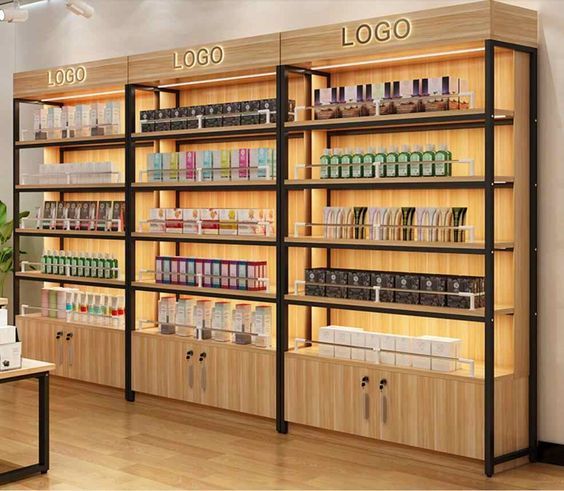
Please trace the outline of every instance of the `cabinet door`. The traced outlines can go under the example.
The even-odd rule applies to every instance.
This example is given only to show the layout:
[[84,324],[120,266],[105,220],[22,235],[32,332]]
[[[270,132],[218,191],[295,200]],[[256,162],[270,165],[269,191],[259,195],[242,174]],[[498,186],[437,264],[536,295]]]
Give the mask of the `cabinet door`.
[[122,388],[124,387],[125,344],[125,335],[124,331],[101,327],[75,326],[65,332],[65,349],[67,369],[67,376],[88,382]]
[[307,359],[306,356],[286,354],[286,416],[288,421],[338,431],[373,437],[379,436],[380,416],[379,396],[377,392],[378,374],[360,367],[354,367],[322,360]]
[[189,343],[182,343],[182,351],[181,355],[183,358],[182,369],[183,373],[179,377],[179,381],[183,386],[183,394],[182,399],[189,402],[200,402],[200,385],[197,379],[199,375],[198,358],[199,353],[193,345]]
[[240,349],[215,345],[202,348],[198,358],[199,376],[201,403],[225,409],[274,418],[275,414],[275,353],[267,351]]
[[22,353],[23,357],[54,363],[57,369],[51,373],[55,375],[63,375],[64,369],[64,331],[60,324],[31,317],[17,316],[16,323],[18,331],[19,340],[22,341]]

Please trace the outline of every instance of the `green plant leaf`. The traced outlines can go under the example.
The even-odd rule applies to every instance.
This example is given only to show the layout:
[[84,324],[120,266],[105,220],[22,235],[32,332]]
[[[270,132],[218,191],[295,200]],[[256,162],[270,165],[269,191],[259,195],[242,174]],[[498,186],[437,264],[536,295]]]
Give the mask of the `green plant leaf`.
[[2,201],[0,201],[0,225],[2,225],[6,222],[7,216],[7,208],[6,204]]

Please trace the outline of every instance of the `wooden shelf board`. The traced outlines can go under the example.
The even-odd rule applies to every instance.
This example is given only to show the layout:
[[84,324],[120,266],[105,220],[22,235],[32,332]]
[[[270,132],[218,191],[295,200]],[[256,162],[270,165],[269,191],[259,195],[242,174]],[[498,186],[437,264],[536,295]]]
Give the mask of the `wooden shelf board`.
[[[439,124],[447,126],[451,124],[467,122],[485,122],[485,109],[454,110],[400,114],[396,114],[373,116],[368,116],[345,118],[338,118],[322,120],[296,121],[286,122],[284,127],[290,131],[299,131],[321,129],[333,130],[358,128],[377,126],[392,126],[399,127],[433,125]],[[511,120],[513,116],[513,111],[501,110],[494,110],[498,121],[507,120]]]
[[160,292],[185,293],[205,297],[207,296],[221,298],[244,298],[250,301],[265,302],[275,302],[277,296],[273,293],[262,291],[252,291],[229,289],[202,287],[190,286],[174,284],[167,284],[143,281],[132,282],[132,286],[138,290],[142,290]]
[[157,191],[165,189],[194,190],[200,190],[205,191],[209,190],[222,189],[227,190],[232,189],[235,191],[247,189],[256,189],[275,190],[276,186],[276,182],[272,180],[261,180],[245,181],[241,181],[204,181],[200,182],[192,181],[140,182],[133,183],[132,187],[138,190],[153,191]]
[[125,329],[118,328],[114,327],[88,323],[74,322],[68,322],[62,319],[54,318],[43,316],[39,313],[35,313],[31,314],[21,314],[16,316],[16,320],[20,318],[24,319],[31,318],[44,322],[59,324],[62,326],[74,327],[92,329],[98,329],[102,330],[115,331],[124,333]]
[[80,236],[84,236],[88,238],[94,238],[98,237],[101,239],[116,239],[125,238],[125,232],[105,231],[99,231],[75,230],[77,231],[69,230],[59,230],[37,229],[25,229],[17,228],[16,233],[20,235],[43,236],[58,236],[62,237],[66,236],[79,238]]
[[[287,351],[286,357],[304,357],[337,365],[352,366],[370,369],[374,369],[392,372],[409,374],[449,380],[459,380],[471,383],[484,384],[485,372],[484,362],[475,362],[475,376],[471,377],[469,371],[468,365],[464,365],[460,368],[453,372],[443,372],[391,365],[370,363],[362,361],[323,356],[319,354],[319,348],[315,346],[298,349],[300,351]],[[514,376],[511,369],[496,367],[495,372],[496,379]]]
[[20,271],[15,273],[17,278],[24,279],[57,283],[80,284],[104,287],[124,288],[125,285],[124,281],[117,279],[90,278],[50,274],[46,274],[36,271],[21,272]]
[[244,244],[248,242],[254,243],[275,244],[276,242],[276,237],[235,235],[205,234],[188,234],[166,233],[153,233],[136,232],[132,233],[132,238],[139,238],[158,241],[159,240],[175,241],[206,242],[215,242],[219,243],[226,242],[234,242]]
[[221,127],[161,131],[147,132],[139,132],[131,134],[134,140],[142,140],[175,139],[177,140],[188,139],[192,137],[205,137],[228,136],[247,135],[272,133],[273,139],[275,138],[276,124],[274,123],[265,124],[245,125]]
[[0,372],[0,380],[4,380],[9,379],[13,377],[18,377],[27,375],[36,374],[52,371],[56,369],[55,364],[48,362],[30,359],[26,358],[22,358],[22,364],[21,368],[13,369]]
[[243,351],[262,352],[274,355],[276,353],[276,349],[273,345],[269,348],[262,348],[251,345],[242,345],[231,342],[222,342],[214,340],[198,340],[193,337],[187,336],[180,336],[176,334],[161,334],[159,328],[148,328],[144,329],[132,331],[134,336],[141,336],[158,337],[164,340],[177,342],[194,344],[198,346],[212,346]]
[[29,141],[18,141],[14,143],[17,148],[23,148],[27,147],[30,148],[50,146],[72,146],[87,145],[108,143],[113,144],[118,144],[120,143],[125,144],[125,134],[120,134],[116,135],[93,136],[72,138],[56,139],[35,140]]
[[[407,315],[416,315],[435,317],[440,317],[474,321],[483,321],[485,313],[483,308],[473,310],[444,307],[417,305],[394,303],[378,303],[371,301],[337,298],[331,298],[303,295],[287,294],[284,299],[295,304],[312,303],[338,309],[364,310],[387,313],[395,313]],[[505,306],[496,306],[495,313],[499,315],[508,315],[513,313],[513,307]]]
[[23,191],[35,191],[40,192],[61,191],[59,192],[68,191],[80,191],[85,190],[89,192],[123,192],[125,189],[125,183],[86,183],[84,184],[54,184],[50,185],[20,184],[15,186],[16,190]]

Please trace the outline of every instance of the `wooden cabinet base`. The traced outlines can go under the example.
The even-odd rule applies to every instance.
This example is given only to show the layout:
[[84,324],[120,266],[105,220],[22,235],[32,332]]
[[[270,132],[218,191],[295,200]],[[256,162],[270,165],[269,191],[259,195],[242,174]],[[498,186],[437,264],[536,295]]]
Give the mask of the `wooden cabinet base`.
[[99,327],[67,322],[55,319],[32,315],[15,317],[19,338],[22,342],[22,353],[24,357],[48,361],[56,364],[56,369],[52,374],[88,382],[120,388],[124,388],[124,372],[125,360],[124,331],[107,327]]
[[[401,373],[383,365],[368,365],[364,367],[332,362],[331,358],[316,360],[293,353],[286,353],[286,391],[285,406],[287,421],[297,423],[467,457],[484,460],[484,380],[451,380],[417,374]],[[527,447],[526,379],[506,376],[496,380],[496,456]]]
[[198,341],[192,338],[185,338],[175,335],[162,335],[152,329],[133,332],[132,349],[133,390],[144,393],[202,404],[225,409],[271,418],[275,418],[275,351],[210,341]]

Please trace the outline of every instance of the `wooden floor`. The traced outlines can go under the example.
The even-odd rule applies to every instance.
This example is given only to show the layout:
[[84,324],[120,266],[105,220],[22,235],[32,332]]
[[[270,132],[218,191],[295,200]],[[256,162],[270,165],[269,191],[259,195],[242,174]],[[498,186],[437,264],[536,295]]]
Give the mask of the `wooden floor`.
[[[125,402],[121,391],[54,378],[51,382],[51,470],[47,475],[34,477],[6,486],[11,489],[172,489],[224,488],[247,489],[359,489],[363,488],[396,489],[564,489],[564,468],[541,464],[529,465],[499,473],[492,479],[483,478],[480,465],[474,462],[361,439],[293,426],[288,436],[275,433],[273,422],[140,395],[134,404]],[[0,444],[2,459],[20,464],[31,463],[35,459],[37,394],[35,381],[0,385]]]

